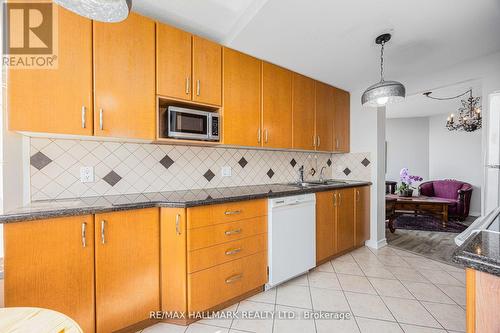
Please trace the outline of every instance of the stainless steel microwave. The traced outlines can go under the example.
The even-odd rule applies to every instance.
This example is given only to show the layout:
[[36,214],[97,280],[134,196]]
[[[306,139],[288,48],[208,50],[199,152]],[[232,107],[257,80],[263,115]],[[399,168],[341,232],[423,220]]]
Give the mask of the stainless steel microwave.
[[168,114],[167,120],[167,136],[173,138],[212,141],[219,141],[219,132],[220,123],[218,113],[190,109],[172,106],[169,106],[167,110]]

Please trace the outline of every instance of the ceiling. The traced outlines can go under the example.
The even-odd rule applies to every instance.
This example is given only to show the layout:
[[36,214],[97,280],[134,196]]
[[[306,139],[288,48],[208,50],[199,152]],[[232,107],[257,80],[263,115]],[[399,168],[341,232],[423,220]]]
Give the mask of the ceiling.
[[[434,100],[426,97],[421,93],[411,95],[407,96],[404,103],[399,103],[388,105],[386,109],[386,118],[402,118],[425,117],[447,113],[448,115],[452,113],[456,114],[458,113],[458,109],[461,105],[461,100],[468,98],[468,95],[456,99],[440,101],[441,100]],[[470,89],[472,89],[474,98],[482,95],[481,86],[481,82],[477,80],[472,80],[440,88],[427,90],[432,92],[432,97],[443,98],[456,96],[465,92]]]
[[494,0],[427,0],[411,1],[389,0],[206,0],[133,0],[133,10],[200,35],[210,38],[223,44],[339,87],[349,90],[359,89],[378,81],[379,50],[373,39],[382,32],[392,32],[393,36],[386,49],[386,78],[404,82],[405,78],[434,72],[461,62],[500,51],[500,0]]

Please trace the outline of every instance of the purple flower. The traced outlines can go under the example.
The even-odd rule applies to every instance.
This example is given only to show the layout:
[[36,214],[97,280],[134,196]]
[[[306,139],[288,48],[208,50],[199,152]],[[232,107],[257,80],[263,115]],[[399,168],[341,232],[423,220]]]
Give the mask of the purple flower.
[[402,183],[407,185],[409,186],[414,182],[418,182],[423,180],[423,178],[419,176],[414,175],[410,175],[408,170],[407,168],[403,168],[400,172],[400,179]]

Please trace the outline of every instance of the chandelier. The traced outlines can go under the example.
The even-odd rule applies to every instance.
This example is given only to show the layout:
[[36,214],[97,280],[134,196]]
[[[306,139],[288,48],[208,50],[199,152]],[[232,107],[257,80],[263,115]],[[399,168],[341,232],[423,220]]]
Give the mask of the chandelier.
[[447,118],[446,127],[449,131],[459,131],[472,132],[482,128],[481,108],[480,101],[481,97],[473,97],[471,88],[469,90],[456,96],[441,98],[430,96],[433,92],[426,92],[422,94],[429,98],[437,100],[450,100],[458,98],[468,94],[469,98],[461,100],[461,106],[458,110],[457,117],[453,113]]

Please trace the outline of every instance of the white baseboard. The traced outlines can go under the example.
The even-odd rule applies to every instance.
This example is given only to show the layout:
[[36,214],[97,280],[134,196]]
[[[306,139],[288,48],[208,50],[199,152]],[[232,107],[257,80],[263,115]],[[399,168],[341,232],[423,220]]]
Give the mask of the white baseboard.
[[475,216],[476,217],[481,216],[481,213],[479,212],[469,212],[469,216]]
[[365,242],[365,246],[375,249],[379,249],[387,245],[387,241],[385,237],[384,239],[378,240],[380,241],[375,241],[369,240]]

